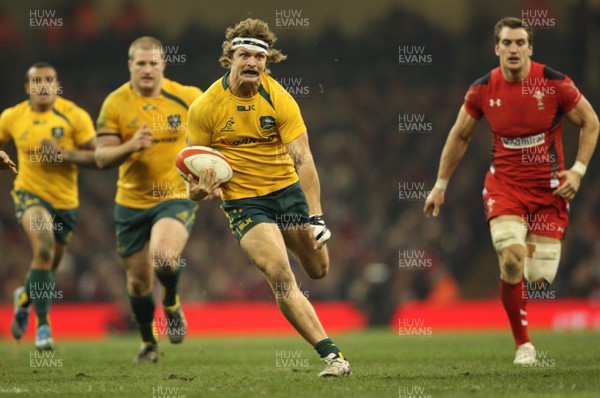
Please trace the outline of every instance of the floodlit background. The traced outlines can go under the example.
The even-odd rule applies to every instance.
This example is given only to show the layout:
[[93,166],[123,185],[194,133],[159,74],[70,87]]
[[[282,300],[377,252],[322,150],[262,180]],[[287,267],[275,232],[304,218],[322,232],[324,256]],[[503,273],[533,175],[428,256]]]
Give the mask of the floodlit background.
[[[484,218],[481,191],[491,149],[491,134],[485,121],[480,123],[467,153],[450,183],[441,217],[426,222],[421,213],[425,197],[435,181],[440,152],[469,84],[499,64],[493,52],[492,26],[500,18],[508,15],[530,19],[535,30],[533,59],[568,74],[592,104],[600,112],[600,2],[589,0],[555,1],[401,0],[343,1],[197,1],[54,1],[0,2],[0,106],[2,110],[26,99],[22,76],[32,63],[43,60],[55,64],[66,96],[88,111],[95,121],[105,96],[129,79],[126,62],[129,43],[140,35],[154,35],[164,42],[169,63],[165,76],[181,83],[206,89],[225,72],[218,64],[225,28],[247,17],[264,19],[278,36],[277,46],[290,58],[271,67],[272,74],[297,99],[305,119],[320,176],[325,217],[334,237],[328,244],[331,258],[330,274],[323,280],[311,281],[294,265],[300,288],[312,300],[344,300],[365,312],[371,324],[386,324],[398,306],[411,299],[448,302],[463,298],[492,298],[498,296],[498,266]],[[83,302],[97,301],[122,303],[124,318],[128,316],[123,265],[116,254],[113,215],[116,171],[81,170],[79,226],[57,275],[57,288],[64,292],[64,301]],[[273,295],[262,275],[243,258],[217,203],[202,203],[182,263],[181,295],[185,302],[273,301]],[[571,224],[564,243],[561,267],[553,288],[558,297],[600,298],[600,168],[595,155],[577,197],[571,204]],[[0,174],[0,303],[10,305],[12,290],[23,283],[30,259],[30,247],[15,219],[10,193],[13,177],[7,172]],[[573,164],[577,146],[578,129],[565,125],[564,134],[566,166]],[[12,143],[5,148],[16,159]]]

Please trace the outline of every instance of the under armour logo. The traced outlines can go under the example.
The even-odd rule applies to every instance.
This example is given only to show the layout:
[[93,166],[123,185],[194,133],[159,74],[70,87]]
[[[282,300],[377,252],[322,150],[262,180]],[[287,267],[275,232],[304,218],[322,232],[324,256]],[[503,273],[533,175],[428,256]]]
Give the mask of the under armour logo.
[[501,105],[501,99],[490,99],[489,102],[490,107],[494,107],[495,104],[498,107],[502,106]]

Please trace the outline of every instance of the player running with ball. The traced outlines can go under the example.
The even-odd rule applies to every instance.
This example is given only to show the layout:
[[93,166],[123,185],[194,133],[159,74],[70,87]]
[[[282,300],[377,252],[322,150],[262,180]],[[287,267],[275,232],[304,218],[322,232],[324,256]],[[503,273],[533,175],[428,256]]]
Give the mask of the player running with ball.
[[[331,235],[324,222],[321,209],[319,180],[309,146],[307,131],[298,106],[289,93],[268,74],[267,64],[283,61],[287,57],[273,47],[276,39],[265,22],[255,19],[247,19],[227,29],[220,64],[229,71],[190,106],[187,135],[188,145],[210,146],[225,155],[231,164],[234,172],[233,178],[222,189],[222,208],[228,217],[233,234],[247,258],[265,275],[271,286],[281,312],[296,329],[317,351],[328,366],[318,376],[345,376],[351,373],[350,365],[326,334],[311,304],[298,287],[288,259],[287,249],[295,256],[308,276],[317,280],[326,276],[329,265],[328,251],[325,244]],[[201,172],[199,183],[190,182],[190,198],[197,201],[212,193],[216,186],[214,169]]]
[[130,80],[109,95],[104,102],[97,122],[98,145],[96,151],[96,161],[101,168],[119,167],[115,212],[117,235],[117,251],[125,263],[129,300],[142,337],[142,346],[134,362],[157,362],[158,348],[153,332],[155,304],[152,292],[155,274],[163,287],[162,302],[167,320],[157,331],[166,330],[171,343],[181,343],[187,331],[187,325],[181,307],[177,289],[181,269],[180,258],[193,224],[197,205],[188,199],[185,183],[171,165],[179,151],[185,147],[185,126],[188,107],[201,93],[199,88],[183,86],[164,77],[165,61],[162,43],[153,37],[141,37],[133,42],[129,49],[129,62]]
[[[527,333],[526,293],[522,278],[537,286],[546,285],[554,280],[559,264],[562,240],[568,225],[568,202],[575,197],[596,145],[599,128],[598,116],[568,77],[546,66],[532,61],[532,32],[520,19],[507,17],[500,20],[495,27],[495,52],[499,59],[500,66],[474,82],[469,89],[442,152],[437,180],[424,206],[424,214],[437,216],[444,201],[444,195],[448,181],[465,151],[477,123],[482,116],[486,117],[493,133],[493,153],[492,164],[485,180],[483,198],[493,244],[499,257],[502,301],[509,320],[516,345],[515,364],[527,365],[535,363],[536,353]],[[580,129],[579,145],[575,163],[570,169],[565,169],[562,142],[562,115]]]

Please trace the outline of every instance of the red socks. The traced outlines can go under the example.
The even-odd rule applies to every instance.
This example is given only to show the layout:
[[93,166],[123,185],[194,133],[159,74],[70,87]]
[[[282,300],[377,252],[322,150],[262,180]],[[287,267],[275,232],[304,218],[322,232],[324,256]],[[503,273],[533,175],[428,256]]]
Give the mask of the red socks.
[[526,296],[524,292],[523,280],[513,285],[501,280],[501,285],[500,287],[502,302],[510,322],[511,328],[516,345],[519,346],[530,341],[527,330]]

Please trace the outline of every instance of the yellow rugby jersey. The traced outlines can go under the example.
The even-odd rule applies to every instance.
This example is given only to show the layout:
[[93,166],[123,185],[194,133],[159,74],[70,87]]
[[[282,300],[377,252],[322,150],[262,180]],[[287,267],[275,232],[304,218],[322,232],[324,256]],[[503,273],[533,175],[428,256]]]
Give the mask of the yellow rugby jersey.
[[5,143],[13,138],[18,154],[18,165],[19,173],[14,182],[14,188],[28,191],[40,197],[58,209],[75,209],[79,206],[77,177],[78,169],[75,164],[63,161],[63,156],[46,147],[42,147],[41,142],[45,138],[54,141],[67,150],[73,150],[95,138],[95,132],[92,120],[87,112],[70,101],[57,96],[53,109],[46,112],[33,112],[28,99],[11,108],[7,108],[0,116],[0,143]]
[[231,163],[234,174],[232,179],[222,188],[223,200],[233,200],[266,195],[295,183],[298,179],[293,162],[285,146],[307,131],[296,101],[278,82],[264,72],[258,94],[251,98],[240,98],[233,95],[226,84],[229,72],[211,86],[205,93],[192,104],[189,111],[187,134],[190,145],[200,145],[209,146],[221,152]]
[[128,141],[145,122],[153,133],[152,144],[149,148],[133,153],[119,168],[119,178],[117,184],[116,202],[124,206],[135,208],[149,208],[167,200],[188,198],[185,183],[176,171],[175,164],[176,155],[185,145],[185,134],[189,105],[203,92],[195,87],[185,86],[164,78],[161,96],[150,98],[139,95],[128,81],[107,97],[100,112],[97,122],[98,130],[105,128],[117,131],[122,142]]

